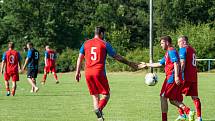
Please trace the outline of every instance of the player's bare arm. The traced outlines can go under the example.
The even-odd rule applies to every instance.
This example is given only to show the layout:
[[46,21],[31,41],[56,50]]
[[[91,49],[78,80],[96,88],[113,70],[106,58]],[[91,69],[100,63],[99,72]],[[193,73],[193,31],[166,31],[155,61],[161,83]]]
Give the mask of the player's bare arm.
[[174,71],[175,75],[174,73],[175,77],[175,83],[178,85],[180,85],[179,74],[180,65],[179,67],[180,64],[178,62],[174,62]]
[[18,62],[19,66],[18,64],[19,70],[19,72],[22,72],[22,65],[21,60]]
[[24,71],[29,60],[29,58],[26,58],[25,62],[22,69],[22,73]]
[[185,66],[185,60],[183,59],[180,60],[181,68],[182,72],[184,72]]
[[113,57],[113,58],[120,62],[125,64],[135,69],[139,68],[138,67],[138,64],[137,64],[133,62],[131,62],[127,60],[123,57],[117,54]]
[[77,82],[79,82],[81,78],[81,72],[80,74],[81,66],[82,62],[84,58],[84,55],[80,53],[78,59],[77,58],[76,72],[75,79],[76,77]]
[[153,68],[161,67],[163,65],[159,63],[146,63],[146,66],[149,67],[155,67]]
[[4,59],[1,64],[1,71],[0,69],[1,73],[2,74],[3,74],[3,70],[5,65]]

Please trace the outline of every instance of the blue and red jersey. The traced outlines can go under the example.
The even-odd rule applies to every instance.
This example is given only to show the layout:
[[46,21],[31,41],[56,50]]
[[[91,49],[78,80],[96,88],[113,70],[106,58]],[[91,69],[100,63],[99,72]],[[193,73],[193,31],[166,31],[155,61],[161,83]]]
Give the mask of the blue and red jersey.
[[85,70],[86,72],[90,72],[101,71],[101,70],[105,72],[105,66],[106,58],[107,54],[112,57],[116,55],[116,53],[115,51],[109,43],[99,38],[94,38],[90,40],[88,40],[84,43],[80,49],[80,53],[85,55]]
[[182,73],[183,73],[183,77],[185,81],[197,82],[197,74],[196,59],[195,49],[190,46],[185,46],[187,47],[181,48],[179,50],[180,59],[185,61],[185,67]]
[[[160,62],[160,64],[165,65],[165,70],[167,81],[167,83],[173,83],[174,81],[174,74],[175,76],[174,67],[174,63],[177,62],[179,63],[179,56],[177,51],[172,47],[171,47],[166,51],[165,55]],[[179,72],[179,79],[181,76],[181,72]],[[180,70],[180,67],[179,68]]]
[[45,51],[45,57],[47,61],[45,62],[47,62],[47,66],[51,66],[49,67],[54,66],[55,66],[55,61],[57,57],[56,52],[52,50],[47,50],[49,51]]
[[6,71],[5,69],[6,73],[10,74],[14,73],[18,73],[18,64],[20,60],[21,62],[21,57],[20,53],[15,50],[9,50],[7,51],[3,54],[2,61],[3,59],[6,64]]

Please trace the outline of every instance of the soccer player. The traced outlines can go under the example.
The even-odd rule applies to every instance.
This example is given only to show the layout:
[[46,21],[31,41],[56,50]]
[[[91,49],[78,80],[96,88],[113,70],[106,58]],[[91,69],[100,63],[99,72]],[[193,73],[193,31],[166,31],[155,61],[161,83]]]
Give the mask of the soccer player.
[[3,70],[5,66],[5,71],[4,75],[5,85],[7,93],[7,94],[5,95],[10,96],[10,91],[9,82],[11,76],[12,78],[12,90],[11,92],[12,96],[15,96],[16,88],[17,87],[16,82],[19,81],[19,70],[21,70],[21,58],[20,53],[15,50],[14,51],[14,46],[15,46],[13,42],[9,42],[8,44],[8,48],[10,48],[4,53],[2,58],[1,73],[2,75],[3,71]]
[[44,59],[45,63],[44,72],[43,81],[40,83],[44,85],[46,81],[47,75],[49,72],[52,72],[56,81],[56,85],[57,84],[59,83],[58,78],[56,72],[56,59],[57,55],[56,57],[56,52],[50,49],[50,48],[48,45],[44,48],[46,49],[45,53],[45,57]]
[[[182,72],[183,78],[185,82],[183,86],[182,93],[186,95],[184,96],[191,96],[192,99],[194,103],[196,109],[197,115],[197,121],[202,121],[201,114],[201,104],[200,100],[198,96],[197,78],[197,74],[196,57],[195,50],[192,46],[188,44],[188,37],[186,36],[182,36],[178,38],[178,45],[180,49],[179,50],[180,59]],[[187,118],[183,111],[179,107],[179,112],[180,114],[176,121],[180,121]]]
[[105,63],[107,54],[117,60],[134,68],[137,68],[137,64],[134,63],[126,60],[126,59],[119,55],[115,52],[110,44],[104,40],[105,29],[102,27],[96,27],[95,30],[95,35],[93,39],[88,40],[84,43],[80,49],[80,53],[78,58],[77,60],[76,79],[78,83],[82,75],[81,74],[80,72],[81,68],[81,64],[85,57],[85,73],[86,83],[87,83],[90,94],[92,96],[94,109],[95,113],[96,114],[99,121],[103,121],[104,120],[102,112],[103,109],[106,105],[110,97],[110,90],[107,77],[106,74],[105,67]]
[[30,92],[38,92],[39,88],[36,85],[36,80],[38,72],[39,56],[39,52],[34,48],[33,47],[33,43],[29,42],[28,41],[27,46],[28,50],[27,57],[23,66],[22,70],[24,73],[24,71],[27,65],[27,78],[32,87]]
[[[164,56],[160,62],[160,63],[143,63],[138,65],[138,68],[151,67],[160,67],[163,65],[165,65],[165,69],[166,77],[163,84],[160,95],[161,106],[162,116],[162,121],[167,121],[168,104],[167,99],[169,99],[170,103],[175,106],[181,109],[188,115],[191,117],[193,116],[194,112],[190,110],[190,108],[186,106],[182,103],[183,99],[183,97],[181,93],[181,87],[183,82],[180,67],[179,56],[177,52],[173,47],[172,44],[172,40],[170,36],[163,36],[165,37],[161,37],[160,42],[162,49],[166,50],[165,56]],[[188,119],[191,121],[193,121],[193,119]]]

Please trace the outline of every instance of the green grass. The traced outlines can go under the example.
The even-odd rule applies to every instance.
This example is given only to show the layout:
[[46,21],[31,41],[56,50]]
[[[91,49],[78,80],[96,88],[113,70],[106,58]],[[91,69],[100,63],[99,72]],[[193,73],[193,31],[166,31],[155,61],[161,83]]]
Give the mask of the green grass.
[[[80,83],[76,83],[74,79],[74,73],[67,73],[63,74],[59,74],[60,85],[56,85],[52,75],[48,76],[47,84],[44,86],[39,85],[40,89],[38,93],[34,94],[30,93],[30,86],[27,82],[25,75],[21,75],[18,84],[17,92],[15,97],[9,97],[5,96],[6,92],[2,81],[1,81],[0,96],[0,120],[3,121],[96,121],[96,117],[92,111],[92,101],[90,96],[84,79],[84,75],[82,75],[82,79]],[[111,89],[111,97],[109,102],[104,111],[106,121],[161,121],[161,116],[159,94],[162,83],[164,79],[164,74],[158,74],[159,82],[156,86],[152,87],[146,86],[144,83],[144,78],[145,74],[142,72],[128,73],[130,72],[124,72],[120,73],[107,73]],[[209,121],[215,121],[214,98],[215,100],[215,74],[211,73],[200,73],[199,76],[199,95],[201,99],[202,103],[202,112],[203,118]],[[168,115],[169,121],[173,121],[177,116],[177,112],[176,108],[169,104],[169,111]],[[193,103],[189,97],[184,98],[186,105],[190,105],[193,110],[194,108]],[[39,75],[38,79],[38,83],[42,79],[42,75]],[[2,76],[1,80],[3,80]]]

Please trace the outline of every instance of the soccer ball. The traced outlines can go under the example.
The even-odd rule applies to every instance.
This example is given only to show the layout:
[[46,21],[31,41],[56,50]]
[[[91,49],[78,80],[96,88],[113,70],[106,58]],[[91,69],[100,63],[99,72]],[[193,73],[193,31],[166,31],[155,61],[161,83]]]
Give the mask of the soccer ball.
[[154,73],[147,73],[145,77],[145,84],[149,86],[155,86],[157,83],[158,82],[158,78],[156,74]]

